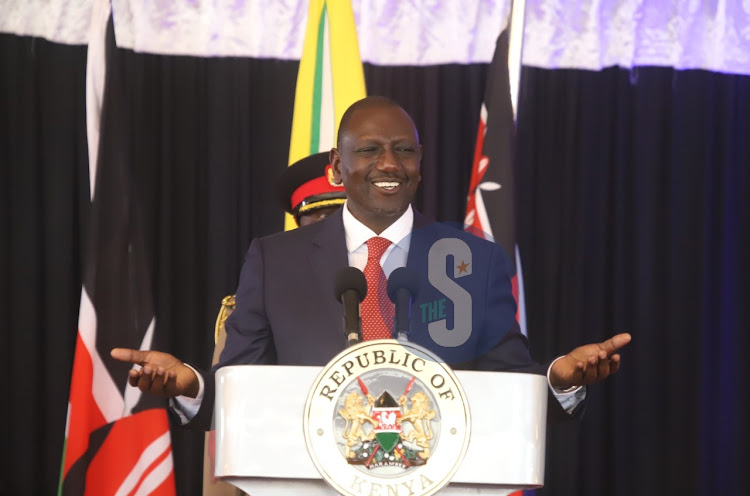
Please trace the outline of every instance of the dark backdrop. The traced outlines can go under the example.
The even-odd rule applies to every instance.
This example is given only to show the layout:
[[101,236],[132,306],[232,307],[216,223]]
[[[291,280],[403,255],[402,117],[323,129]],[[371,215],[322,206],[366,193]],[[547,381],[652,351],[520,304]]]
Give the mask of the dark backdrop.
[[634,339],[624,355],[624,371],[612,381],[592,387],[592,403],[579,425],[552,426],[549,438],[548,480],[558,494],[744,494],[750,488],[747,425],[750,376],[743,356],[748,344],[750,271],[750,77],[643,67],[630,70],[613,68],[598,72],[525,69],[519,123],[519,235],[525,271],[531,342],[538,358],[547,359],[582,342],[600,339],[613,330],[632,332]]
[[[532,353],[543,361],[585,342],[602,340],[616,330],[634,334],[619,376],[590,390],[592,401],[582,423],[550,427],[545,494],[742,494],[748,490],[748,371],[742,356],[747,344],[750,261],[750,207],[748,197],[750,154],[750,78],[665,68],[610,69],[596,72],[524,69],[519,116],[518,215]],[[154,56],[119,50],[109,63],[116,64],[125,123],[131,127],[138,180],[152,197],[153,278],[158,331],[172,353],[205,367],[210,361],[214,319],[222,296],[234,291],[244,253],[252,237],[278,231],[283,225],[272,184],[286,165],[297,63],[288,61]],[[4,366],[0,494],[53,494],[57,485],[75,335],[88,204],[88,171],[85,129],[85,47],[63,46],[32,38],[0,35],[0,328]],[[415,117],[425,148],[423,183],[417,207],[440,220],[462,220],[479,110],[487,66],[380,67],[365,65],[368,92],[396,98]],[[173,444],[179,494],[199,494],[202,435],[175,430]]]

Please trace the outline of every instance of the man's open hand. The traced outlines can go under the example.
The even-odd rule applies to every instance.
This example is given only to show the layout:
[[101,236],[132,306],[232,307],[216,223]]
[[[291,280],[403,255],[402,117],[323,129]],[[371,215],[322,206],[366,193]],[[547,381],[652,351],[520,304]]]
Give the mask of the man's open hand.
[[581,346],[554,362],[550,371],[550,384],[557,389],[566,389],[571,387],[587,385],[606,379],[610,375],[616,373],[619,368],[621,358],[617,351],[632,341],[629,333],[621,333],[601,343],[590,344]]
[[156,351],[146,351],[120,348],[116,348],[111,351],[111,357],[121,361],[141,365],[140,369],[133,368],[129,372],[129,384],[134,387],[138,387],[141,391],[160,397],[167,398],[183,395],[196,398],[199,388],[199,382],[196,373],[173,355]]

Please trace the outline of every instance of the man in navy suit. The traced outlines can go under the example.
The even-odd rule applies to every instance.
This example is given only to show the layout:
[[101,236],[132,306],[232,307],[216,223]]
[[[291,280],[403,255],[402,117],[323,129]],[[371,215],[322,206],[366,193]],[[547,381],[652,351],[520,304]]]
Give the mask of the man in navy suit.
[[[340,270],[348,266],[366,268],[370,237],[386,238],[389,246],[379,260],[385,272],[403,264],[421,274],[429,274],[430,252],[439,240],[448,239],[458,251],[448,248],[447,253],[460,253],[464,244],[468,247],[472,262],[443,257],[456,265],[455,281],[470,295],[469,331],[452,343],[456,335],[433,330],[424,310],[442,300],[434,282],[422,277],[420,296],[412,313],[410,340],[429,348],[448,362],[479,369],[545,372],[530,359],[527,343],[515,321],[515,304],[511,291],[507,257],[500,246],[443,225],[432,224],[410,206],[419,184],[422,149],[414,123],[408,114],[394,102],[381,97],[368,97],[352,105],[342,118],[336,147],[329,153],[335,181],[343,183],[349,198],[343,208],[315,225],[254,240],[246,257],[238,288],[236,309],[226,323],[227,341],[218,366],[244,364],[323,365],[346,346],[342,326],[343,308],[334,297],[334,278]],[[112,357],[141,365],[140,370],[130,370],[129,382],[143,391],[165,397],[177,397],[182,422],[198,428],[209,428],[213,402],[213,380],[169,354],[160,352],[114,349]],[[606,378],[620,367],[619,349],[630,341],[629,334],[619,334],[604,342],[581,346],[546,367],[550,388],[566,411],[572,412],[585,394],[584,386]],[[462,319],[456,302],[450,319]]]

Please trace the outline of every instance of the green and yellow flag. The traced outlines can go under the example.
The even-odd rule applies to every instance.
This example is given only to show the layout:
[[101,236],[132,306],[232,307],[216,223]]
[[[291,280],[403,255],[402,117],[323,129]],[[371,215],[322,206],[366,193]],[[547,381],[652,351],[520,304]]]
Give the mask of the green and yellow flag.
[[[334,146],[338,124],[345,110],[354,102],[366,96],[364,77],[358,46],[355,23],[350,0],[310,0],[306,32],[297,80],[289,157],[289,165],[309,155],[328,150]],[[294,228],[296,224],[292,216],[287,213],[285,225],[286,230]]]

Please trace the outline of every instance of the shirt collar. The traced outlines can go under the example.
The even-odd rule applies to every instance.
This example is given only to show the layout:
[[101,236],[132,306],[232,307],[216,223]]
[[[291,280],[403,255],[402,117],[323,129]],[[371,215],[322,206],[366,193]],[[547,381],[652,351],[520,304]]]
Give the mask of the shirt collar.
[[368,239],[377,236],[388,239],[395,245],[399,245],[408,251],[409,234],[410,234],[413,226],[414,214],[410,204],[406,211],[393,223],[379,235],[358,220],[349,212],[347,204],[345,202],[342,213],[347,249],[350,254],[366,243]]

